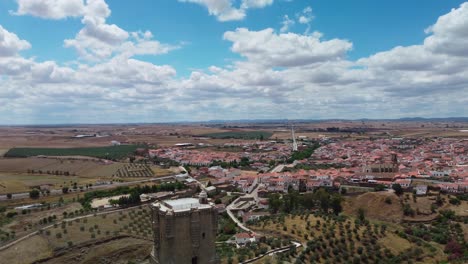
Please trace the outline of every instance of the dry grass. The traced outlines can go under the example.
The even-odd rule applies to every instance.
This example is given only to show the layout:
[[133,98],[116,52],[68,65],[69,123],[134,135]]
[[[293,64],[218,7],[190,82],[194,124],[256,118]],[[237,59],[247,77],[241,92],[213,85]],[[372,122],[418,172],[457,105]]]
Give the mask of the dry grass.
[[25,173],[29,170],[37,171],[41,170],[44,174],[48,171],[52,173],[56,171],[67,172],[71,175],[75,174],[75,175],[87,177],[110,177],[121,167],[125,165],[124,163],[115,163],[105,164],[95,159],[82,159],[52,158],[38,158],[33,157],[29,158],[8,158],[0,159],[0,172],[6,172]]
[[[380,220],[390,222],[400,222],[403,217],[403,212],[400,204],[399,199],[395,194],[388,192],[370,192],[357,196],[352,196],[346,198],[343,206],[345,214],[352,215],[356,216],[359,209],[360,208],[364,209],[366,217],[376,220]],[[386,203],[385,201],[387,198],[391,200],[391,204]]]
[[[0,252],[0,259],[8,259],[12,263],[31,263],[38,260],[52,256],[53,251],[62,249],[66,249],[66,255],[56,259],[49,263],[64,263],[64,259],[68,259],[75,263],[94,263],[99,258],[104,256],[110,258],[114,255],[118,256],[120,251],[131,251],[126,253],[131,255],[131,252],[146,252],[142,259],[147,257],[151,249],[152,229],[149,214],[149,208],[136,208],[120,212],[116,212],[105,215],[98,215],[76,220],[65,222],[57,221],[56,225],[50,228],[43,230],[40,235],[36,235],[21,242],[14,246]],[[110,241],[98,246],[88,246],[84,248],[79,248],[80,245],[84,245],[91,244],[101,240]],[[138,239],[128,238],[129,239],[112,240],[114,236],[127,235]],[[82,258],[76,259],[77,253]],[[68,244],[71,240],[72,245]]]
[[[273,223],[270,219],[264,226],[262,223],[250,227],[263,234],[279,237],[290,238],[297,241],[301,241],[304,244],[311,240],[320,241],[320,236],[327,243],[328,239],[336,241],[342,238],[347,231],[341,232],[338,223],[332,220],[328,222],[324,218],[311,215],[302,219],[298,216],[289,215],[285,217],[284,225],[280,222]],[[371,228],[375,231],[375,225],[379,225],[378,232],[374,232],[374,236],[378,236],[376,243],[383,249],[388,249],[392,254],[397,255],[415,247],[417,245],[393,233],[397,230],[401,230],[400,226],[392,223],[379,221],[370,221],[370,227],[356,225],[353,218],[349,218],[342,225],[350,225],[350,230],[357,229],[357,235],[352,231],[352,242],[346,239],[347,248],[353,257],[352,249],[350,249],[351,243],[355,248],[362,247],[367,252],[365,239],[367,230]],[[445,259],[446,257],[442,250],[442,246],[434,243],[430,243],[436,249],[436,253],[431,253],[428,249],[421,247],[423,251],[422,261],[417,263],[433,263]],[[384,223],[387,227],[385,234],[380,233],[381,227]],[[255,263],[264,263],[265,258]],[[320,263],[326,262],[326,259],[321,258]],[[331,226],[335,226],[334,231],[329,230]],[[358,234],[361,239],[355,239]]]
[[0,176],[0,194],[11,193],[15,193],[26,192],[30,191],[32,187],[36,186],[47,185],[54,189],[59,189],[63,186],[70,186],[72,182],[77,182],[78,186],[85,185],[91,183],[95,183],[96,180],[88,178],[84,178],[76,176],[66,176],[44,175],[20,174],[6,174],[2,173]]
[[6,250],[0,251],[0,259],[5,261],[7,261],[3,263],[14,264],[19,264],[32,263],[39,259],[50,257],[53,255],[52,249],[49,247],[47,239],[39,235],[35,235],[28,239],[20,242],[11,247],[7,248]]
[[9,148],[0,148],[0,157],[3,157],[5,153],[7,153],[9,150]]
[[173,174],[173,172],[172,171],[168,169],[164,169],[158,166],[151,166],[151,168],[154,173],[156,177],[160,177],[167,176]]

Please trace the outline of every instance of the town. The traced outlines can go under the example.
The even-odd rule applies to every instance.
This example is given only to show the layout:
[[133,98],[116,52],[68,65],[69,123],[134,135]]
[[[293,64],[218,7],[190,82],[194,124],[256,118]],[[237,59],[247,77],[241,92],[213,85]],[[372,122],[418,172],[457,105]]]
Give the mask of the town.
[[[0,255],[6,256],[36,240],[53,237],[54,242],[46,247],[55,248],[50,256],[28,255],[30,260],[62,260],[57,250],[62,247],[69,248],[71,256],[87,256],[74,251],[84,246],[103,242],[104,251],[114,243],[136,243],[140,249],[135,253],[127,247],[117,246],[131,261],[164,263],[185,246],[181,241],[191,241],[186,247],[192,247],[204,239],[216,244],[216,250],[204,246],[195,257],[180,255],[180,261],[193,258],[200,263],[267,263],[274,261],[285,263],[299,263],[346,260],[357,262],[364,261],[362,253],[359,258],[320,250],[310,255],[312,242],[326,234],[319,226],[353,223],[355,229],[365,229],[368,225],[388,228],[398,236],[378,232],[373,235],[390,242],[380,244],[385,262],[415,258],[427,261],[449,259],[453,261],[463,258],[458,251],[447,251],[448,244],[466,247],[466,230],[456,236],[459,221],[463,223],[468,215],[468,154],[468,140],[457,126],[455,136],[404,136],[405,130],[398,124],[389,123],[398,134],[383,134],[378,131],[356,133],[347,128],[314,131],[309,124],[272,124],[258,132],[247,127],[230,129],[193,126],[189,127],[137,126],[125,133],[103,127],[83,130],[95,136],[75,138],[73,130],[65,128],[60,140],[71,138],[77,145],[96,140],[105,143],[95,132],[105,130],[108,147],[56,149],[52,148],[10,148],[0,160],[3,173],[8,171],[16,173],[15,188],[11,178],[2,175],[2,226]],[[170,230],[169,221],[173,221],[175,233],[165,233],[171,240],[161,239],[151,247],[154,230]],[[453,224],[446,226],[442,234],[429,231],[439,225],[441,215],[450,218]],[[367,258],[375,257],[377,250],[352,239],[361,246],[343,252],[365,249]],[[34,185],[17,186],[21,177],[41,179]],[[178,232],[187,220],[192,229],[189,233]],[[138,138],[146,137],[150,129],[156,140],[145,142]],[[418,244],[419,239],[436,243],[422,248]],[[205,219],[192,214],[199,211],[212,216]],[[433,129],[419,128],[420,132],[438,134]],[[173,211],[177,219],[167,220],[167,212]],[[406,245],[403,249],[395,249],[395,240]],[[428,230],[419,234],[421,222]],[[187,208],[191,208],[190,221],[186,217]],[[158,214],[157,226],[150,224]],[[210,236],[195,238],[199,232]],[[190,134],[195,130],[211,133]]]

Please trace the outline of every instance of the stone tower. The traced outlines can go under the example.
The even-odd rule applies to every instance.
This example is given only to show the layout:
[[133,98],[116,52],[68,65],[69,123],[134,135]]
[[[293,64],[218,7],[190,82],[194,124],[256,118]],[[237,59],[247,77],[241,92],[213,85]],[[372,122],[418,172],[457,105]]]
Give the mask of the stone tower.
[[206,198],[206,193],[202,192],[199,199],[193,198],[186,198],[159,202],[151,204],[152,214],[152,220],[154,235],[154,246],[151,255],[151,262],[155,264],[213,264],[218,263],[216,256],[215,243],[217,227],[217,212],[213,205],[208,203]]

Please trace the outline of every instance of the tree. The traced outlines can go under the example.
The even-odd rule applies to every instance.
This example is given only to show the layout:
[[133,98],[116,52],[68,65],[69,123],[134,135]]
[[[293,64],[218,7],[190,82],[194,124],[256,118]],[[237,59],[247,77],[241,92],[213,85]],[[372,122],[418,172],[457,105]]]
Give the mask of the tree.
[[382,184],[378,184],[375,188],[374,186],[374,190],[377,192],[380,191],[384,191],[386,187],[384,187],[386,186]]
[[400,184],[394,184],[393,183],[392,188],[395,192],[395,194],[399,196],[403,194],[403,189]]
[[365,219],[365,210],[363,208],[359,208],[358,211],[358,218],[362,223]]
[[31,199],[35,199],[39,198],[40,194],[40,191],[36,189],[34,189],[30,191],[29,194],[29,195]]
[[318,200],[320,204],[321,209],[325,212],[329,212],[328,211],[330,204],[330,196],[328,192],[325,189],[321,188],[315,193],[316,200]]
[[343,199],[342,199],[341,195],[337,194],[336,194],[332,196],[331,201],[331,206],[335,215],[337,215],[342,212],[342,207],[341,203]]
[[5,196],[7,196],[7,199],[11,199],[12,198],[12,194],[10,193],[9,193]]
[[274,213],[278,212],[278,211],[281,207],[283,202],[282,201],[280,198],[280,195],[276,193],[275,193],[268,195],[268,203],[270,210]]
[[69,188],[66,186],[62,188],[62,193],[65,194],[69,192]]

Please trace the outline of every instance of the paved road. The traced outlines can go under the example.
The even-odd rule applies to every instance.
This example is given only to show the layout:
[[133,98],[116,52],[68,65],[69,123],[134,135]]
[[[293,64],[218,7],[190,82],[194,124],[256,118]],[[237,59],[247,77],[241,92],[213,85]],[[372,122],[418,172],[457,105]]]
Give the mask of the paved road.
[[285,166],[284,164],[279,164],[281,165],[278,165],[274,168],[270,171],[274,173],[278,172],[281,172]]
[[[236,203],[240,198],[240,197],[236,199],[226,207],[226,210],[231,219],[236,223],[238,227],[239,227],[245,231],[254,233],[256,233],[247,227],[241,222],[239,220],[232,212],[231,209],[232,209],[232,205]],[[249,195],[253,196],[257,203],[259,199],[258,194],[258,190],[261,184],[257,184],[257,186],[251,191]],[[271,170],[271,172],[278,172],[282,171],[285,165],[284,164],[280,164]]]
[[[87,191],[94,190],[98,190],[116,188],[116,187],[134,185],[134,184],[150,182],[175,178],[175,175],[169,175],[171,176],[167,176],[155,178],[151,178],[143,180],[134,181],[128,182],[115,182],[111,184],[106,184],[93,186]],[[29,192],[25,192],[23,193],[18,193],[12,194],[12,199],[20,199],[29,198]],[[61,189],[52,189],[50,193],[50,195],[59,195],[63,194]],[[6,195],[0,195],[0,201],[3,200],[7,200],[7,199]],[[69,192],[74,193],[81,193],[81,192],[78,188],[77,191]]]
[[232,206],[232,204],[235,204],[238,200],[240,198],[238,198],[235,200],[230,204],[226,207],[226,210],[231,219],[235,222],[237,226],[247,232],[249,232],[256,233],[241,223],[237,217],[233,214],[231,210]]
[[[288,251],[290,250],[290,246],[287,246],[283,247],[271,250],[260,256],[256,257],[252,259],[247,260],[243,262],[240,263],[245,264],[251,263],[260,259],[268,255],[268,256],[272,256],[272,255]],[[292,244],[297,248],[303,245],[300,243],[294,241],[291,241]]]

